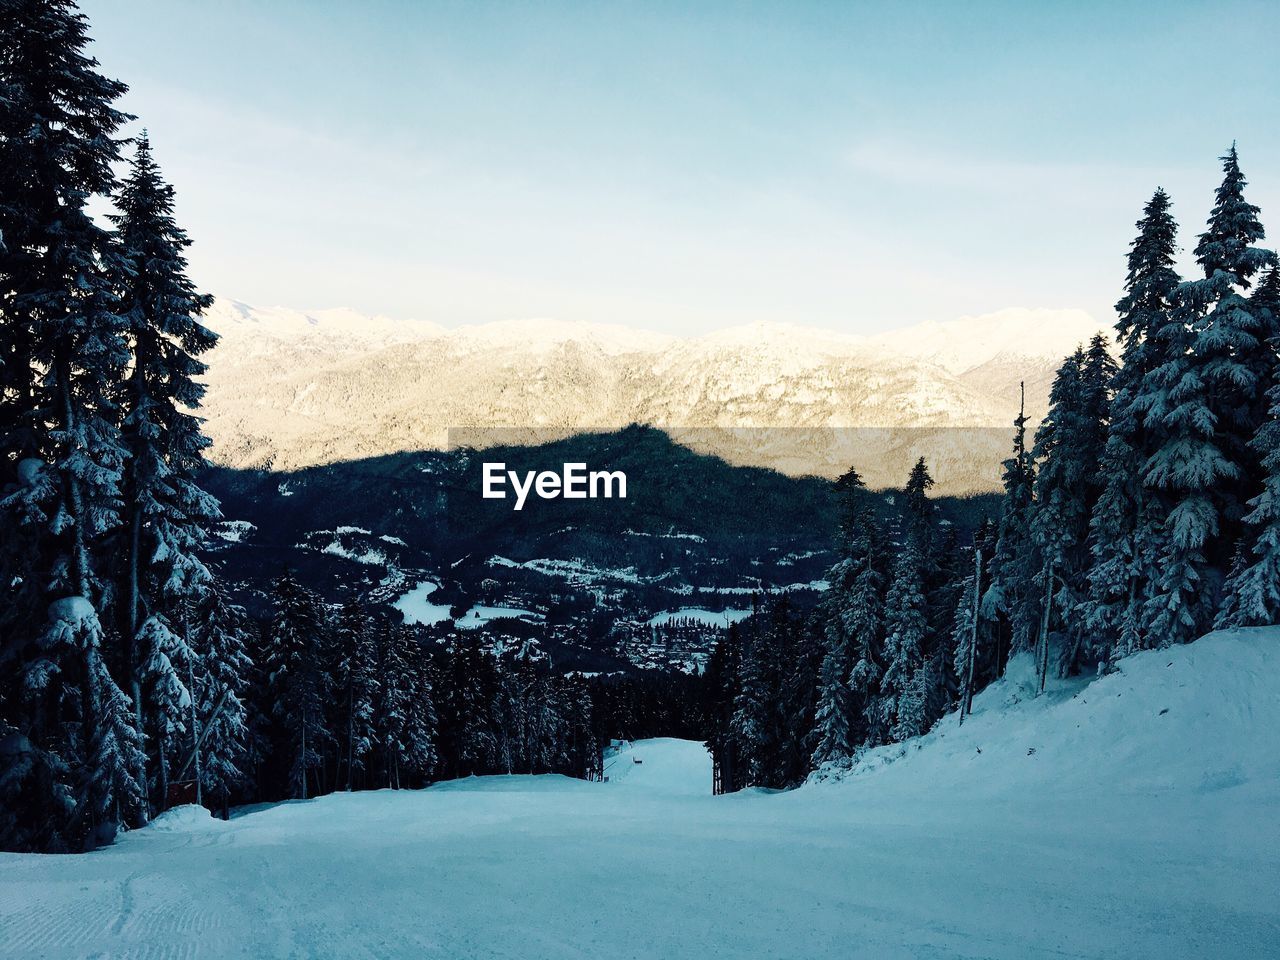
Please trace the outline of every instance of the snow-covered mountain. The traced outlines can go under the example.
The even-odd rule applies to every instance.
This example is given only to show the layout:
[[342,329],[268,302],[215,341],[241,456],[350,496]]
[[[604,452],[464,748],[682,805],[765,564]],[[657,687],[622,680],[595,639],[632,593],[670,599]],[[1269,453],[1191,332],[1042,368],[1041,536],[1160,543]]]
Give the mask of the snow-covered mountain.
[[1082,311],[1010,310],[865,337],[788,324],[758,323],[685,339],[616,325],[540,320],[510,321],[448,329],[432,323],[365,317],[348,310],[298,311],[260,308],[220,299],[207,320],[223,339],[211,357],[206,412],[214,459],[223,465],[288,469],[405,451],[473,444],[540,442],[586,429],[615,428],[634,422],[657,426],[690,447],[739,463],[774,467],[788,473],[834,476],[854,462],[874,487],[898,484],[916,455],[929,456],[943,493],[993,489],[1018,403],[1019,381],[1026,380],[1030,414],[1041,414],[1052,373],[1063,357],[1101,327]]

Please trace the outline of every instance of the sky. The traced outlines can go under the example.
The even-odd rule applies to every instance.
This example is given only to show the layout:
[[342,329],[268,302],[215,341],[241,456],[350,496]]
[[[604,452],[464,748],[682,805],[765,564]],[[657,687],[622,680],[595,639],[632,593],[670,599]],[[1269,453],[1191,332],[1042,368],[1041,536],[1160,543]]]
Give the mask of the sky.
[[149,129],[157,158],[178,191],[178,216],[193,238],[191,273],[210,292],[264,306],[333,307],[453,324],[534,317],[617,323],[690,334],[764,319],[864,333],[1012,307],[1081,308],[1108,322],[1124,281],[1124,258],[1143,204],[1158,185],[1170,191],[1189,252],[1210,208],[1224,150],[1236,139],[1250,192],[1280,239],[1280,4],[1269,2],[718,2],[450,3],[407,0],[81,0],[104,72],[131,85],[123,105]]

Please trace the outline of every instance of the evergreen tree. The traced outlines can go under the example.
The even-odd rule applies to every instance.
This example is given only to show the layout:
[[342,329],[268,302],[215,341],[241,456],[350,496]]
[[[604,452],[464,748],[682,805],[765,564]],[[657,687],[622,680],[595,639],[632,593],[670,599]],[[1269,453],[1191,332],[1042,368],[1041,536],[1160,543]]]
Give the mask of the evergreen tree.
[[966,714],[971,713],[973,696],[995,678],[994,656],[981,611],[981,600],[988,581],[991,558],[994,552],[996,537],[995,527],[989,519],[985,519],[974,534],[970,572],[960,581],[950,631],[952,650],[952,669],[955,674],[961,724]]
[[[1272,408],[1251,443],[1264,471],[1263,492],[1250,501],[1251,512],[1246,515],[1247,530],[1243,548],[1224,591],[1224,601],[1215,624],[1220,627],[1267,625],[1280,622],[1280,369],[1268,393]],[[1274,327],[1280,320],[1280,277],[1274,265],[1251,299],[1251,306],[1267,325]]]
[[825,653],[819,673],[819,689],[815,728],[814,765],[849,758],[867,730],[861,718],[877,691],[881,669],[877,661],[881,615],[881,579],[876,565],[878,536],[873,510],[867,499],[861,477],[852,468],[836,482],[842,516],[839,534],[842,555],[827,575],[830,588],[820,608],[824,627]]
[[922,669],[925,665],[924,653],[928,628],[923,578],[924,561],[915,538],[908,538],[898,554],[886,600],[885,629],[885,651],[886,665],[881,684],[881,695],[876,706],[879,716],[875,719],[879,727],[887,731],[892,739],[899,741],[925,732],[927,702]]
[[215,584],[196,598],[190,617],[191,646],[195,661],[194,690],[197,728],[190,756],[193,763],[198,758],[197,770],[203,798],[219,805],[225,818],[233,794],[244,786],[247,778],[251,739],[247,693],[254,669],[248,653],[247,626],[244,610],[230,603],[220,585]]
[[[386,787],[399,788],[428,777],[435,765],[436,755],[434,743],[436,720],[427,663],[412,629],[402,625],[388,624],[381,634],[380,669],[378,680],[377,735],[382,751]],[[477,750],[474,744],[464,746],[464,758],[471,763],[471,772],[492,760],[492,750]],[[466,718],[469,736],[476,737],[477,727],[488,728],[478,710]],[[485,747],[492,745],[491,736],[483,736]]]
[[344,606],[338,618],[335,631],[335,689],[341,709],[337,731],[342,743],[342,754],[337,768],[346,770],[345,789],[353,790],[356,772],[364,770],[365,762],[373,747],[374,733],[374,712],[378,691],[376,675],[377,653],[366,614],[359,604],[351,601]]
[[175,758],[190,741],[185,735],[191,728],[193,698],[187,684],[194,671],[194,656],[184,637],[174,630],[164,616],[155,614],[143,621],[137,631],[136,641],[144,659],[138,668],[140,687],[144,692],[145,723],[140,729],[148,731],[155,763],[154,790],[155,804],[160,810],[167,809],[171,772]]
[[1225,175],[1206,229],[1196,248],[1197,260],[1204,270],[1206,279],[1184,282],[1175,290],[1172,316],[1152,334],[1167,359],[1151,375],[1152,389],[1142,397],[1148,424],[1158,423],[1161,441],[1145,466],[1144,483],[1160,492],[1164,508],[1159,540],[1160,573],[1143,610],[1145,639],[1156,646],[1192,641],[1213,623],[1222,579],[1236,541],[1249,477],[1258,472],[1247,449],[1257,392],[1261,387],[1257,366],[1263,329],[1242,294],[1254,274],[1274,258],[1252,244],[1263,236],[1256,208],[1242,200],[1244,183],[1234,146],[1223,159]]
[[120,441],[112,393],[128,360],[113,290],[119,267],[109,235],[87,211],[90,199],[110,195],[120,149],[116,132],[128,117],[113,106],[126,87],[101,75],[87,53],[86,21],[68,0],[13,0],[0,6],[0,404],[0,487],[7,491],[0,514],[0,566],[20,605],[4,614],[7,653],[20,663],[18,687],[7,699],[23,703],[24,735],[41,754],[58,757],[43,769],[63,772],[74,781],[56,786],[49,809],[65,808],[65,790],[73,797],[76,821],[66,842],[73,846],[110,836],[122,816],[142,816],[137,768],[116,769],[137,759],[139,736],[128,702],[107,671],[100,613],[110,598],[93,555],[119,521],[121,472],[125,451]]
[[[1007,653],[1031,650],[1037,610],[1033,576],[1034,565],[1030,525],[1034,485],[1034,465],[1026,443],[1026,416],[1024,403],[1015,421],[1013,455],[1004,461],[1002,478],[1005,496],[990,584],[983,598],[983,615],[990,619],[999,615],[1007,626],[1009,641]],[[999,655],[1002,670],[1004,656]]]
[[291,573],[277,580],[274,595],[274,613],[266,637],[266,669],[270,710],[281,736],[276,754],[288,768],[286,787],[290,796],[306,799],[308,795],[308,779],[319,766],[328,733],[324,725],[324,707],[328,690],[322,667],[325,657],[327,617],[320,599],[302,586]]
[[[145,133],[138,140],[129,175],[117,192],[115,221],[122,268],[118,307],[132,351],[132,367],[123,390],[122,438],[129,454],[124,477],[127,535],[121,566],[121,628],[126,638],[124,668],[136,704],[150,698],[159,714],[187,709],[172,694],[184,684],[179,674],[163,675],[160,671],[185,668],[170,652],[180,645],[159,613],[177,609],[207,587],[211,576],[196,553],[205,539],[205,525],[219,517],[218,505],[195,483],[209,440],[201,434],[199,419],[189,412],[198,406],[205,388],[194,379],[207,369],[195,356],[211,348],[217,338],[197,320],[213,299],[198,293],[186,275],[185,249],[191,243],[173,219],[173,189],[161,177]],[[165,735],[156,737],[159,780],[166,780]],[[158,714],[151,722],[167,729],[173,722]],[[150,689],[143,692],[144,676]]]
[[1117,341],[1121,350],[1121,364],[1113,376],[1107,432],[1098,472],[1103,484],[1090,518],[1090,565],[1088,596],[1080,614],[1083,632],[1076,658],[1104,663],[1144,647],[1142,608],[1155,580],[1160,516],[1158,497],[1143,484],[1144,467],[1155,451],[1159,430],[1147,427],[1145,406],[1154,371],[1170,359],[1161,351],[1169,344],[1154,334],[1170,321],[1173,294],[1181,279],[1174,269],[1177,225],[1171,214],[1169,196],[1158,188],[1137,223],[1138,233],[1129,250],[1125,295],[1117,304]]
[[[1051,390],[1049,412],[1037,431],[1032,456],[1037,466],[1030,532],[1040,559],[1040,586],[1042,594],[1042,628],[1037,641],[1040,678],[1043,685],[1050,663],[1049,649],[1053,638],[1066,634],[1075,619],[1076,608],[1087,598],[1089,566],[1088,535],[1089,521],[1099,494],[1098,466],[1105,436],[1109,383],[1116,370],[1101,336],[1092,339],[1087,355],[1081,347],[1060,367]],[[1064,642],[1057,657],[1060,673],[1075,672],[1080,658],[1079,642]]]

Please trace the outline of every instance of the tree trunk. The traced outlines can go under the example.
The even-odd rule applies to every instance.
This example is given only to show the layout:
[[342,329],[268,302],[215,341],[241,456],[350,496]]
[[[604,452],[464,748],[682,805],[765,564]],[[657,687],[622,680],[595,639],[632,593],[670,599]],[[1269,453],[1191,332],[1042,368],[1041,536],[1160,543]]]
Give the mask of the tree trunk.
[[306,782],[307,768],[306,725],[306,716],[304,711],[301,725],[300,752],[299,758],[300,774],[300,791],[301,795],[300,799],[307,800],[307,786]]
[[1053,595],[1054,565],[1051,560],[1045,570],[1046,584],[1046,593],[1037,654],[1037,667],[1038,693],[1043,692],[1046,686],[1048,663],[1048,638],[1051,615]]
[[347,792],[352,792],[354,745],[354,725],[353,708],[354,694],[349,684],[348,691],[348,710],[347,753],[347,783],[346,788]]
[[[202,785],[202,772],[199,727],[194,676],[194,653],[190,654],[188,663],[189,683],[189,694],[191,702],[191,715],[194,764],[195,768],[196,798],[197,805],[203,806]],[[184,625],[184,638],[187,632]]]
[[962,726],[965,716],[972,713],[972,707],[976,652],[979,630],[982,565],[982,556],[980,548],[975,543],[975,565],[974,604],[970,642],[967,660],[964,698],[959,721]]

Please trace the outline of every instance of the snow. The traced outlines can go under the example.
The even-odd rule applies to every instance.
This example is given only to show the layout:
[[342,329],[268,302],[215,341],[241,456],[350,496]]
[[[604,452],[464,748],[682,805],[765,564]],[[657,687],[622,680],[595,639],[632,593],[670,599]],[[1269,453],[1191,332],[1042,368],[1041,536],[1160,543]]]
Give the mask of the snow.
[[51,621],[59,621],[77,627],[86,622],[96,620],[96,610],[91,602],[83,596],[75,595],[57,600],[50,604],[48,612]]
[[[441,586],[433,581],[424,581],[396,600],[392,605],[402,612],[407,622],[432,626],[451,619],[450,605],[430,603],[429,597]],[[542,614],[516,607],[475,605],[454,622],[459,629],[476,629],[494,620],[507,619],[541,620]]]
[[206,808],[192,804],[175,807],[157,816],[150,825],[149,830],[154,832],[171,833],[190,833],[203,830],[216,831],[228,829],[232,824],[214,817]]
[[450,619],[450,606],[445,604],[433,604],[428,599],[441,585],[432,581],[424,581],[396,600],[392,605],[401,612],[408,623],[432,626]]
[[652,577],[642,577],[637,574],[634,567],[618,568],[603,568],[590,565],[578,559],[559,559],[537,558],[526,561],[517,561],[501,556],[493,556],[487,561],[488,565],[516,569],[524,569],[550,577],[564,578],[569,584],[590,585],[602,582],[617,582],[635,584],[654,583],[670,577],[670,572]]
[[361,564],[381,566],[387,565],[388,559],[384,552],[375,548],[369,548],[362,551],[357,551],[346,547],[339,541],[335,539],[321,549],[321,553],[342,557]]
[[38,458],[24,458],[17,464],[17,475],[19,484],[25,487],[32,487],[36,485],[44,471],[46,465],[44,461]]
[[491,621],[503,619],[542,620],[542,615],[533,611],[514,607],[477,605],[470,608],[464,616],[455,621],[455,626],[462,629],[474,629],[483,626]]
[[[370,318],[365,331],[353,317],[265,310],[224,302],[208,320],[223,336],[213,353],[205,409],[214,460],[224,465],[284,471],[411,450],[428,451],[506,443],[538,443],[586,431],[617,429],[633,422],[664,428],[676,442],[734,463],[771,467],[792,475],[838,476],[853,461],[865,466],[867,484],[875,489],[899,485],[920,451],[920,428],[987,427],[999,432],[960,430],[930,439],[939,494],[996,489],[1022,381],[1033,420],[1042,413],[1052,369],[1099,325],[1082,312],[1014,310],[864,337],[786,324],[754,324],[703,335],[670,338],[605,324],[514,321],[450,329]],[[427,473],[447,468],[426,456],[417,467]]]
[[556,776],[471,778],[418,791],[356,793],[244,809],[225,826],[183,810],[92,855],[0,855],[0,923],[6,960],[65,960],[90,956],[476,958],[885,958],[1278,958],[1280,949],[1280,627],[1213,635],[1191,646],[1142,654],[1098,682],[1062,684],[1037,699],[1017,677],[984,693],[962,728],[951,718],[913,745],[871,753],[844,782],[815,782],[793,792],[709,796],[709,764],[699,745],[670,740],[638,741],[611,759],[609,783],[587,783]]
[[251,522],[243,520],[229,520],[220,522],[212,531],[212,535],[230,543],[241,543],[256,527]]
[[897,354],[927,360],[954,374],[962,374],[994,359],[1022,357],[1059,363],[1075,344],[1087,344],[1090,338],[1105,327],[1085,311],[1078,309],[1044,309],[1008,308],[997,312],[943,321],[931,320],[906,328],[875,335],[869,341]]
[[711,611],[701,608],[682,608],[677,610],[660,613],[650,618],[646,623],[650,626],[662,626],[685,620],[690,620],[705,625],[726,628],[731,624],[742,620],[751,615],[750,609],[729,609],[722,611]]

